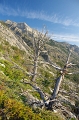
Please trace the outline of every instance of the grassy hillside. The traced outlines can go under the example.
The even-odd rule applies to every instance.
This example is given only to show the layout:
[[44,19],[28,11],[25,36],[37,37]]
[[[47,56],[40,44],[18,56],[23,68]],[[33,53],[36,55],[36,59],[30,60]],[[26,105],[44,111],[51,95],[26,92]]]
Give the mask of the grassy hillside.
[[[23,119],[27,120],[31,119],[34,120],[38,119],[39,120],[47,119],[46,120],[54,119],[52,120],[61,120],[61,118],[60,115],[51,112],[45,111],[41,111],[40,109],[37,113],[37,109],[36,111],[34,111],[28,106],[26,101],[27,97],[23,95],[22,94],[22,90],[27,91],[27,89],[32,89],[29,85],[25,85],[19,81],[24,78],[29,80],[30,79],[27,74],[29,67],[27,66],[25,66],[27,59],[29,57],[25,52],[20,50],[16,47],[12,46],[7,42],[4,40],[3,42],[1,38],[0,40],[1,44],[0,45],[1,46],[0,49],[0,112],[0,119],[5,119],[4,115],[8,119],[15,120],[13,119],[19,120]],[[41,97],[35,92],[31,92],[31,94],[32,94],[38,98]],[[48,86],[49,82],[47,83],[46,84],[44,79],[42,82],[46,88]],[[46,74],[46,78],[47,76],[47,75],[43,70],[43,74]],[[63,120],[63,117],[62,119]]]
[[[37,108],[31,108],[31,101],[32,99],[41,101],[40,95],[28,84],[23,84],[21,81],[25,80],[29,82],[31,78],[32,77],[28,74],[31,73],[33,68],[32,63],[33,65],[33,61],[32,54],[33,56],[32,43],[32,38],[31,38],[28,36],[24,36],[24,34],[20,35],[19,37],[25,41],[30,48],[30,51],[26,52],[12,45],[2,36],[1,31],[0,33],[0,78],[0,119],[3,120],[7,119],[8,120],[37,120],[35,119],[42,120],[64,120],[65,118],[62,113],[57,113],[43,109],[43,110],[38,107],[34,106]],[[49,43],[46,44],[44,48],[46,50],[48,50],[48,53],[52,62],[56,63],[58,66],[63,67],[64,63],[66,62],[69,50],[69,48],[74,48],[73,52],[70,59],[70,62],[77,64],[75,67],[70,69],[70,71],[78,71],[79,69],[79,53],[77,52],[79,48],[70,45],[65,43],[59,43],[52,40],[50,40]],[[36,82],[43,92],[48,96],[50,96],[51,92],[50,88],[51,89],[53,90],[56,78],[57,78],[60,73],[52,67],[44,64],[39,63],[38,70],[38,74],[39,72],[40,76],[37,76]],[[79,95],[79,85],[78,87],[79,81],[79,74],[75,75],[73,75],[71,76],[67,75],[62,83],[60,90],[60,93],[58,97],[59,99],[68,95],[68,99],[72,101],[70,102],[75,102],[77,98],[73,96],[73,98],[72,100],[71,98],[71,94],[69,97],[70,92],[72,92]],[[62,102],[63,106],[67,107],[68,110],[74,108],[70,105],[69,107],[69,102],[67,105],[67,102]],[[44,61],[45,63],[46,57],[44,54],[40,55],[40,60]],[[63,90],[67,92],[64,94],[63,94]],[[6,27],[4,23],[2,23],[5,27]],[[72,110],[71,110],[69,111],[74,111]],[[72,89],[71,87],[72,84]]]

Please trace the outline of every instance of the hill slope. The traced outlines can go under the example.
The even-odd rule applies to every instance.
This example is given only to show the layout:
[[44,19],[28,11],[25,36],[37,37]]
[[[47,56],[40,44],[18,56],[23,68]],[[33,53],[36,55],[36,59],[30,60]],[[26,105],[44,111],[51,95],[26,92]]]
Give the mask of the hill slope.
[[[17,23],[7,20],[9,21],[4,22],[0,21],[0,89],[1,93],[0,104],[0,112],[1,110],[0,116],[5,116],[10,119],[14,119],[13,117],[17,118],[15,119],[21,119],[21,117],[24,119],[28,118],[29,116],[35,119],[37,118],[41,120],[45,119],[46,117],[46,120],[53,119],[62,120],[70,117],[74,117],[75,112],[74,114],[75,101],[79,101],[79,74],[77,74],[70,76],[67,75],[61,85],[61,86],[57,99],[59,100],[58,104],[57,102],[58,108],[55,108],[55,109],[57,113],[47,111],[38,109],[38,113],[37,111],[38,105],[34,103],[35,107],[33,105],[34,111],[31,110],[27,105],[31,106],[32,102],[38,102],[38,101],[42,102],[42,101],[39,94],[38,93],[33,87],[28,84],[25,84],[21,82],[24,80],[28,81],[32,78],[31,77],[29,73],[31,73],[33,68],[32,63],[33,65],[33,43],[32,32],[34,32],[35,36],[37,35],[38,31],[34,30],[24,23]],[[53,40],[51,40],[45,45],[44,50],[47,50],[51,60],[53,63],[61,67],[63,67],[64,63],[66,62],[69,51],[69,49],[73,49],[72,56],[71,54],[70,62],[71,62],[77,65],[75,67],[70,69],[70,71],[79,71],[79,48],[76,46],[65,43],[59,43]],[[46,96],[50,96],[51,92],[54,88],[55,80],[57,77],[59,73],[57,70],[50,66],[43,64],[43,65],[39,63],[38,72],[43,76],[41,77],[37,76],[37,83]],[[41,59],[44,63],[47,59],[47,55],[42,52],[40,56],[40,61]],[[27,116],[24,115],[24,112],[27,113]],[[31,113],[30,116],[28,111],[32,112]],[[29,108],[25,109],[23,109],[27,107],[26,106]],[[19,113],[19,109],[20,109],[21,112]],[[67,111],[69,111],[69,115]],[[38,114],[42,113],[41,114],[41,115]]]

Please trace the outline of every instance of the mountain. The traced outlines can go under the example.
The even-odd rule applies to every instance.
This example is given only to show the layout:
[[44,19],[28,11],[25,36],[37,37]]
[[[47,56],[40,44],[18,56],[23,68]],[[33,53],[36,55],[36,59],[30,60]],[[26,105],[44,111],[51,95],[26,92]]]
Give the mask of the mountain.
[[8,19],[5,23],[7,24],[10,29],[18,32],[18,34],[20,34],[24,33],[28,35],[29,36],[33,35],[32,34],[32,30],[34,33],[35,34],[37,34],[37,30],[35,30],[31,28],[25,23],[19,23],[13,22],[9,20]]
[[[40,104],[37,103],[43,103],[43,101],[40,96],[40,95],[37,91],[33,86],[33,82],[32,85],[23,83],[23,81],[25,81],[29,82],[32,77],[31,74],[33,70],[34,53],[33,48],[33,39],[38,37],[39,31],[36,30],[30,27],[25,23],[18,23],[8,20],[6,22],[0,21],[0,97],[0,119],[19,120],[25,120],[29,119],[36,120],[36,119],[41,120],[66,120],[68,119],[73,120],[71,119],[76,120],[79,113],[78,114],[78,109],[76,109],[79,105],[78,100],[79,102],[79,73],[71,75],[66,75],[64,79],[61,84],[57,99],[58,100],[54,107],[53,111],[50,111],[43,108],[40,108]],[[50,96],[52,91],[53,91],[56,80],[56,78],[60,75],[60,71],[56,69],[50,65],[46,64],[50,58],[51,62],[55,65],[62,68],[65,64],[66,63],[70,48],[72,51],[69,61],[71,63],[76,64],[76,65],[68,69],[70,73],[71,72],[78,72],[79,70],[79,47],[75,45],[71,45],[67,43],[62,42],[60,43],[50,39],[44,46],[39,56],[39,61],[43,61],[43,65],[42,62],[38,63],[38,72],[41,76],[37,76],[35,85],[36,84],[39,86],[38,89],[41,88],[41,91],[45,94],[45,98],[46,100],[48,96]],[[41,37],[44,35],[40,33]]]

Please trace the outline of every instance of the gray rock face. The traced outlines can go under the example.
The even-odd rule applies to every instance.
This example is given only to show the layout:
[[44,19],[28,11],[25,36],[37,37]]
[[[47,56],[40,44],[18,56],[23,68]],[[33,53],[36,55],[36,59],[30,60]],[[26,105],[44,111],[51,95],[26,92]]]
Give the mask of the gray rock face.
[[26,23],[19,23],[13,22],[9,20],[8,19],[5,23],[11,28],[15,28],[19,30],[23,33],[26,33],[31,32],[29,33],[35,32],[33,33],[37,34],[37,31],[28,26]]
[[[22,50],[26,51],[26,53],[29,48],[28,45],[20,38],[19,40],[18,38],[11,30],[4,26],[0,23],[0,34],[1,38],[7,41],[13,46],[15,46]],[[16,23],[14,21],[14,23],[8,20],[7,23],[10,23],[10,26],[12,23],[15,27]]]

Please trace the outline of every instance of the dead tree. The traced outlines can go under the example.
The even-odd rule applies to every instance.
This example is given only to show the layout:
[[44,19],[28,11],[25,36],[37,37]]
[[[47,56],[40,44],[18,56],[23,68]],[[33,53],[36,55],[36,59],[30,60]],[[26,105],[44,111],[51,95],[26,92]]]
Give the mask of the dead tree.
[[68,70],[67,69],[68,67],[74,65],[70,63],[69,62],[69,58],[70,60],[71,51],[68,56],[67,61],[64,67],[62,68],[64,69],[60,69],[60,75],[57,79],[56,82],[53,93],[52,94],[51,99],[55,99],[58,93],[60,86],[65,74],[66,74]]
[[56,69],[60,71],[60,75],[56,80],[55,86],[53,92],[50,97],[49,96],[47,100],[45,99],[45,95],[42,91],[40,87],[39,88],[35,82],[37,76],[38,70],[37,72],[38,67],[38,63],[40,54],[43,49],[44,51],[43,47],[44,49],[44,46],[49,39],[47,37],[47,32],[44,34],[43,34],[39,32],[35,37],[35,35],[33,32],[33,43],[34,57],[34,65],[32,75],[32,77],[31,81],[33,82],[22,81],[26,84],[29,84],[30,85],[39,93],[41,98],[43,101],[43,105],[48,109],[52,110],[52,108],[53,104],[56,99],[57,94],[58,94],[61,83],[64,78],[65,74],[70,74],[79,73],[79,72],[76,72],[68,73],[68,68],[73,67],[71,66],[76,65],[69,62],[71,53],[71,51],[69,51],[69,54],[66,62],[63,68],[61,68],[56,65],[52,62],[51,61],[49,58],[47,62],[44,62],[44,64],[46,64],[50,65]]
[[34,54],[34,65],[32,75],[32,79],[30,80],[34,82],[36,79],[38,66],[39,56],[44,47],[45,43],[50,39],[47,37],[47,30],[44,34],[39,32],[38,32],[36,36],[34,32],[32,35],[33,41],[33,48],[34,52],[33,50]]
[[76,72],[68,73],[68,68],[72,67],[73,65],[77,65],[75,64],[69,63],[70,55],[71,55],[71,51],[70,51],[68,56],[67,61],[62,70],[61,68],[60,68],[52,64],[52,62],[50,61],[49,60],[50,64],[51,64],[53,65],[52,66],[60,71],[60,75],[56,80],[55,86],[52,94],[51,95],[50,99],[49,97],[49,102],[46,101],[46,104],[48,104],[47,107],[48,105],[48,109],[52,109],[52,104],[53,106],[54,101],[56,98],[59,91],[60,86],[62,81],[64,78],[65,74],[72,74],[79,73],[79,72]]
[[52,108],[52,106],[55,100],[56,100],[57,94],[58,94],[61,83],[64,78],[65,74],[70,74],[68,75],[75,74],[79,73],[78,71],[70,73],[68,72],[68,68],[72,67],[73,66],[77,64],[73,64],[69,62],[71,54],[72,51],[70,49],[69,54],[67,60],[63,68],[61,68],[56,65],[52,62],[51,61],[49,58],[48,63],[48,64],[55,68],[56,69],[60,71],[60,75],[56,80],[56,81],[53,92],[49,98],[47,98],[49,99],[45,101],[45,106],[48,107],[46,108],[51,110]]

